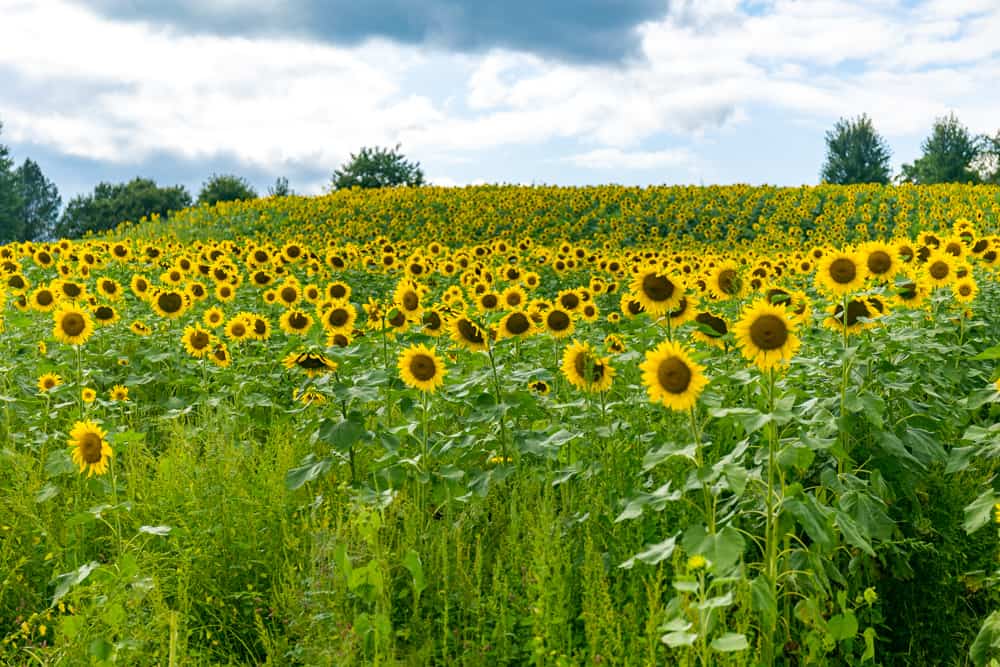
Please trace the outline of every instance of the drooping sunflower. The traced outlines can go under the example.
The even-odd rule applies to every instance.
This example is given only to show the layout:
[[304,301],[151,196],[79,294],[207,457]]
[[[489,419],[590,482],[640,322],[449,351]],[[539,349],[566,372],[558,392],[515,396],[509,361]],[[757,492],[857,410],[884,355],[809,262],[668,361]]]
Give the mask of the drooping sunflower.
[[728,325],[725,319],[708,311],[703,311],[694,316],[694,320],[696,327],[693,333],[693,337],[712,346],[721,349],[725,347],[725,341],[724,337],[729,333]]
[[708,277],[707,283],[709,291],[716,299],[725,300],[739,296],[744,290],[743,281],[739,274],[739,264],[733,260],[725,260],[715,266]]
[[487,350],[487,342],[484,336],[484,332],[466,316],[459,316],[452,319],[450,323],[451,335],[451,339],[461,347],[470,351],[483,351]]
[[313,324],[313,320],[311,316],[298,309],[291,309],[282,314],[279,320],[279,325],[282,331],[289,335],[306,335]]
[[208,331],[196,325],[185,327],[182,337],[182,342],[188,354],[195,358],[204,358],[210,351],[212,346],[215,341],[215,337]]
[[148,325],[147,325],[141,321],[137,320],[132,322],[130,326],[130,330],[137,335],[142,336],[149,336],[152,332]]
[[787,363],[799,349],[800,342],[796,334],[796,323],[788,314],[784,307],[772,305],[764,299],[759,299],[747,310],[734,327],[734,334],[745,358],[751,361],[763,370],[767,370],[779,364]]
[[209,356],[210,361],[215,365],[219,367],[228,367],[231,362],[231,356],[225,343],[217,343]]
[[62,343],[73,345],[80,345],[86,342],[94,331],[94,326],[88,313],[83,309],[70,304],[63,304],[54,314],[54,323],[53,336]]
[[563,356],[561,371],[571,384],[582,390],[594,393],[608,390],[611,386],[615,372],[608,358],[597,356],[589,343],[575,340],[566,349]]
[[432,349],[424,345],[412,345],[403,351],[398,360],[398,365],[400,376],[405,384],[421,391],[433,393],[443,384],[446,371],[444,364]]
[[845,251],[835,251],[824,254],[818,265],[815,278],[817,287],[824,290],[833,295],[843,295],[860,289],[863,285],[867,275],[867,268],[864,262],[857,253]]
[[46,393],[63,383],[61,376],[54,373],[45,373],[39,377],[37,385],[39,393]]
[[289,369],[298,369],[304,372],[308,377],[312,378],[324,373],[335,372],[339,365],[321,352],[310,352],[293,352],[288,354],[283,360],[284,366]]
[[634,278],[631,284],[631,291],[636,300],[652,315],[659,316],[677,308],[684,293],[684,287],[680,280],[667,275],[663,269],[655,267],[639,271]]
[[500,340],[511,338],[524,338],[530,336],[534,331],[534,324],[529,314],[521,309],[512,311],[502,318],[499,324],[498,329],[497,339]]
[[684,411],[694,406],[698,398],[708,381],[703,372],[705,368],[692,361],[687,351],[678,343],[667,340],[646,354],[645,361],[639,366],[643,373],[642,380],[647,389],[651,402],[660,403],[674,411]]
[[72,450],[71,456],[74,464],[78,466],[80,473],[87,472],[89,477],[95,474],[100,475],[107,473],[109,461],[113,456],[113,450],[105,438],[107,433],[95,423],[89,420],[76,422],[70,432],[70,439],[68,443]]

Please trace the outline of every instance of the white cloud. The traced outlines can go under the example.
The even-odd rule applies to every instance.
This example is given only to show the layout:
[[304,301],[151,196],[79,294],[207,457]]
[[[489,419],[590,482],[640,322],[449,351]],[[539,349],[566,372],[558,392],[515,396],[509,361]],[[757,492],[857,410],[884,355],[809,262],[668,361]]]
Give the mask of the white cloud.
[[597,149],[584,153],[569,156],[563,159],[577,166],[592,169],[656,169],[687,166],[693,162],[693,155],[686,149],[626,152],[616,148],[605,149]]

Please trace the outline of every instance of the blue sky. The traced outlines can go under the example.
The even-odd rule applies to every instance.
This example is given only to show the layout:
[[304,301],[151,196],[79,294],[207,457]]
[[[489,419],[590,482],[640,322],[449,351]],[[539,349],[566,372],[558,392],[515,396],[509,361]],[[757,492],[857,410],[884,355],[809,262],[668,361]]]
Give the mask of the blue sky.
[[893,166],[915,159],[935,117],[953,112],[976,133],[1000,130],[1000,40],[1000,4],[994,0],[510,0],[499,4],[472,0],[0,0],[0,137],[17,159],[34,158],[68,199],[102,181],[122,181],[139,175],[196,190],[212,172],[244,175],[263,192],[277,176],[287,176],[296,192],[321,193],[333,170],[363,145],[401,145],[406,156],[420,162],[430,181],[449,186],[483,182],[579,184],[736,183],[795,185],[817,182],[825,148],[823,135],[839,117],[868,113],[893,150]]

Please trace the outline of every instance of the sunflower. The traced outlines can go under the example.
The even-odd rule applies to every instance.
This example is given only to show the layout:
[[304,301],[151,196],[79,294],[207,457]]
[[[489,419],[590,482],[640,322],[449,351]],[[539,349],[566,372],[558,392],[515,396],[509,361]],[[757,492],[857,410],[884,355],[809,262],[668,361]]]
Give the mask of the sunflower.
[[57,305],[58,300],[56,295],[50,288],[44,287],[39,287],[32,292],[28,300],[30,308],[40,312],[48,312],[54,309]]
[[620,354],[626,352],[626,346],[624,340],[617,334],[610,334],[605,337],[604,344],[606,349],[615,354]]
[[220,326],[224,322],[225,318],[224,312],[221,308],[214,306],[206,310],[202,318],[203,323],[207,326],[213,328]]
[[347,301],[336,301],[334,302],[324,302],[317,307],[317,312],[324,329],[329,333],[338,332],[348,332],[353,329],[357,316],[357,312],[355,307]]
[[327,398],[313,387],[301,392],[297,389],[293,389],[292,399],[306,405],[321,405],[327,402]]
[[347,347],[351,344],[352,340],[351,334],[342,332],[328,332],[326,338],[326,347]]
[[121,285],[116,281],[110,278],[102,278],[97,281],[97,288],[99,293],[108,298],[115,301],[119,300],[121,298],[123,290]]
[[952,290],[954,298],[961,303],[971,303],[976,297],[978,290],[977,283],[971,276],[967,276],[958,280],[952,284]]
[[398,364],[400,375],[405,384],[413,388],[432,393],[443,384],[443,377],[446,371],[443,363],[431,348],[423,345],[413,345],[403,351],[399,357]]
[[616,371],[610,364],[609,359],[597,356],[589,343],[574,340],[567,348],[564,353],[561,368],[562,372],[571,384],[585,391],[592,392],[602,392],[610,388]]
[[896,249],[886,243],[878,241],[873,241],[862,246],[861,250],[869,276],[876,279],[891,278],[899,268],[899,263],[896,258]]
[[91,421],[77,421],[70,432],[69,446],[73,449],[72,454],[72,462],[79,466],[80,473],[87,472],[89,477],[95,474],[100,475],[107,473],[109,460],[113,457],[113,450],[105,439],[106,431],[102,430],[97,424]]
[[817,267],[816,280],[817,287],[825,290],[834,295],[843,295],[859,289],[864,283],[867,273],[867,268],[863,261],[856,253],[843,251],[837,251],[824,254]]
[[499,324],[497,338],[500,340],[510,338],[524,338],[530,336],[534,331],[534,324],[529,314],[522,310],[514,310],[503,317]]
[[680,300],[678,306],[667,313],[671,326],[675,328],[680,326],[694,317],[696,313],[695,308],[697,304],[698,298],[693,296],[683,296]]
[[132,322],[130,326],[130,330],[137,335],[142,336],[147,336],[151,334],[151,330],[144,322],[137,320]]
[[209,353],[211,346],[215,341],[215,337],[208,331],[196,325],[185,327],[182,337],[182,341],[186,350],[192,357],[199,358],[203,358]]
[[251,325],[243,314],[238,314],[229,320],[225,328],[225,334],[230,340],[237,341],[241,341],[251,337]]
[[189,298],[184,292],[177,290],[156,290],[153,294],[150,302],[153,309],[160,317],[171,319],[177,319],[183,314],[189,304]]
[[639,271],[631,283],[631,290],[635,298],[651,315],[659,316],[677,308],[684,293],[684,288],[680,281],[670,277],[660,268],[654,267]]
[[500,308],[500,295],[493,291],[485,291],[477,297],[477,309],[482,313],[492,312]]
[[262,341],[267,340],[271,334],[271,324],[267,317],[258,314],[250,313],[241,313],[248,325],[249,329],[249,337],[255,340]]
[[778,364],[788,362],[799,348],[800,342],[795,333],[796,325],[794,319],[790,318],[784,307],[772,305],[764,299],[758,299],[734,327],[734,333],[743,353],[744,357],[756,364],[761,370],[767,370]]
[[351,287],[345,283],[338,280],[327,285],[326,290],[326,296],[332,300],[348,300],[351,295]]
[[950,255],[941,251],[934,251],[929,255],[924,267],[924,276],[927,282],[930,287],[940,287],[948,285],[956,279],[955,259]]
[[633,295],[629,293],[624,293],[620,298],[620,310],[625,317],[630,319],[635,317],[644,312],[645,312],[645,308],[639,300]]
[[63,383],[61,376],[54,373],[45,373],[39,377],[37,385],[40,393],[46,393]]
[[280,303],[287,307],[293,306],[300,300],[301,296],[299,285],[294,280],[288,280],[281,285],[277,290],[278,299]]
[[599,316],[599,308],[592,302],[587,302],[580,306],[578,313],[579,312],[581,319],[589,322],[593,322],[597,320]]
[[574,318],[571,312],[566,310],[561,307],[554,307],[544,313],[544,325],[547,332],[554,338],[558,339],[566,337],[572,334],[575,329],[575,325]]
[[61,294],[64,299],[73,301],[78,300],[84,300],[87,296],[87,291],[86,286],[78,282],[69,280],[63,280],[55,282],[55,287]]
[[308,377],[312,378],[324,373],[333,372],[337,370],[338,364],[321,353],[317,352],[291,352],[283,359],[283,363],[286,368],[291,369],[297,368],[303,371]]
[[228,367],[232,361],[227,347],[225,343],[217,343],[210,354],[209,357],[213,364],[219,367]]
[[422,328],[422,332],[431,336],[438,337],[444,332],[445,320],[440,310],[436,308],[431,308],[423,312],[421,320]]
[[409,320],[415,322],[419,322],[423,312],[422,297],[424,293],[423,288],[416,283],[408,279],[400,280],[394,293],[393,303],[404,315]]
[[908,276],[902,276],[896,279],[894,286],[894,301],[895,305],[913,308],[920,307],[931,291],[925,280],[919,277],[915,278]]
[[289,335],[306,335],[313,324],[313,318],[309,315],[297,309],[291,309],[282,314],[279,321],[279,325],[282,331]]
[[105,304],[101,304],[91,308],[91,311],[97,324],[101,326],[107,326],[117,322],[120,318],[119,314],[113,306]]
[[501,301],[504,307],[510,309],[515,309],[523,307],[527,301],[527,296],[525,290],[518,286],[510,286],[503,291],[501,295]]
[[53,336],[62,343],[74,345],[80,345],[86,342],[94,331],[94,326],[88,313],[82,309],[70,304],[63,304],[54,314],[54,323]]
[[867,298],[859,297],[847,300],[846,319],[844,315],[844,307],[842,303],[831,304],[827,309],[829,314],[824,321],[825,326],[834,331],[855,334],[874,325],[873,319],[881,315],[878,310]]
[[450,321],[451,339],[461,347],[471,351],[483,351],[487,350],[487,343],[483,331],[466,316],[458,316]]
[[546,381],[542,380],[536,380],[528,383],[528,388],[532,391],[541,395],[547,395],[550,391],[550,386]]
[[728,334],[729,330],[726,320],[708,311],[701,311],[693,319],[697,326],[693,333],[693,337],[710,345],[721,349],[725,347],[725,342],[724,337]]
[[703,372],[704,368],[691,360],[687,351],[677,343],[667,340],[646,354],[645,360],[640,366],[642,373],[642,380],[647,389],[651,402],[661,403],[666,407],[676,411],[684,411],[694,406],[698,398],[708,381]]
[[81,391],[81,397],[82,401],[86,403],[91,403],[95,401],[97,396],[97,392],[92,388],[88,387],[84,387]]
[[121,384],[115,384],[108,393],[112,401],[125,402],[129,401],[129,389]]
[[726,260],[715,266],[708,277],[708,289],[715,298],[721,300],[727,300],[734,297],[738,297],[743,291],[743,282],[739,274],[739,264],[732,260]]
[[574,312],[580,307],[582,300],[580,294],[575,290],[561,290],[557,295],[555,302],[558,306],[569,312]]

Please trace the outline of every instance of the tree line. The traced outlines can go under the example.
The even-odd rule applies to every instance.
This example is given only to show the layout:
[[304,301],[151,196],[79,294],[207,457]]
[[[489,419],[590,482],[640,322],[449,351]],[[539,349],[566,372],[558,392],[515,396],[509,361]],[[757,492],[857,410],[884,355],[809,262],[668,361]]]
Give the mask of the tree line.
[[[156,215],[165,219],[172,213],[194,205],[211,205],[226,201],[256,199],[259,195],[246,179],[230,174],[212,175],[202,186],[195,199],[183,185],[161,187],[152,179],[138,177],[126,183],[99,183],[91,193],[76,196],[63,208],[58,188],[43,173],[39,165],[28,157],[17,167],[7,147],[0,142],[0,243],[81,237],[86,233],[108,231],[124,221],[136,221]],[[901,173],[891,174],[891,149],[865,113],[855,118],[841,118],[825,136],[827,152],[820,176],[823,182],[838,184],[906,182],[920,184],[957,182],[1000,184],[1000,131],[995,137],[973,135],[953,114],[936,119],[929,136],[921,143],[922,155],[911,163],[902,165]],[[397,144],[393,149],[364,147],[333,172],[328,190],[424,185],[425,179],[419,163],[408,161]],[[268,190],[268,196],[294,195],[286,178],[279,178]]]

